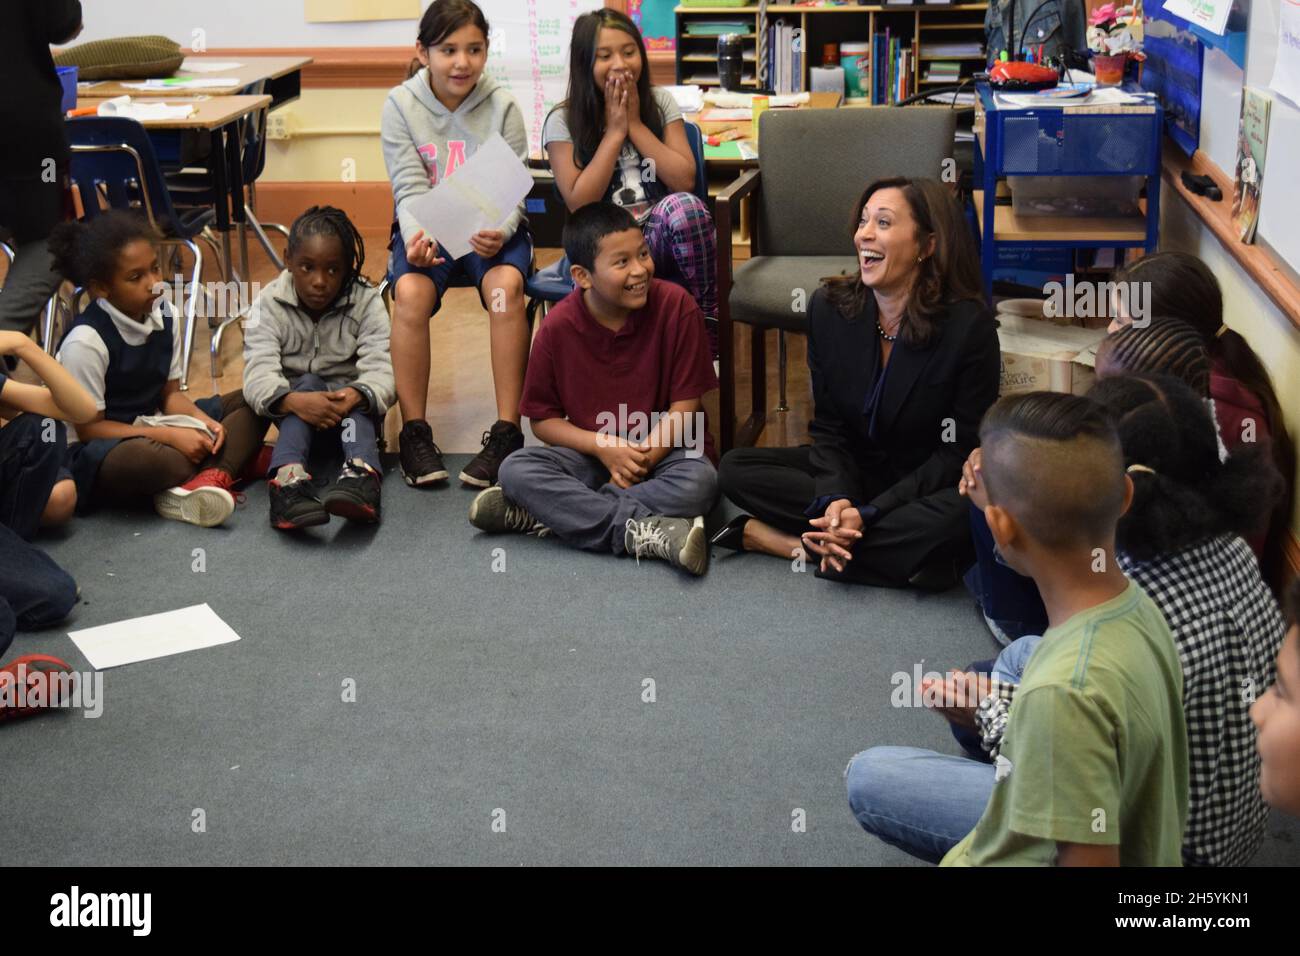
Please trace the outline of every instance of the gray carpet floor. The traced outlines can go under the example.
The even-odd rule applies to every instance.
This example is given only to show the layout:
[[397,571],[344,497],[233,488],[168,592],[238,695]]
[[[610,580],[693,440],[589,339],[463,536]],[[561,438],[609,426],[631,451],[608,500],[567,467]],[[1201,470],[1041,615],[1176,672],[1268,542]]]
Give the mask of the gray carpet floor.
[[[393,470],[385,480],[384,524],[373,530],[334,524],[292,537],[269,528],[265,484],[256,485],[226,527],[207,531],[155,518],[101,513],[40,544],[79,580],[84,597],[68,627],[86,627],[206,602],[242,637],[235,643],[105,671],[101,718],[64,711],[10,724],[0,731],[0,817],[8,822],[0,863],[46,865],[225,864],[911,864],[911,858],[862,833],[847,807],[841,772],[852,754],[876,743],[910,744],[957,752],[943,721],[931,713],[891,706],[892,674],[959,666],[997,651],[964,590],[932,596],[832,585],[774,559],[716,551],[708,577],[692,580],[661,563],[576,553],[551,540],[480,536],[465,520],[472,493],[457,487],[409,490]],[[1274,814],[1258,864],[1300,863],[1300,827]],[[54,653],[85,671],[89,666],[62,629],[18,636],[10,653]],[[194,572],[194,548],[204,548],[206,572]],[[355,703],[342,700],[347,680],[355,681]],[[491,570],[498,547],[506,570]],[[466,456],[450,456],[453,476]]]

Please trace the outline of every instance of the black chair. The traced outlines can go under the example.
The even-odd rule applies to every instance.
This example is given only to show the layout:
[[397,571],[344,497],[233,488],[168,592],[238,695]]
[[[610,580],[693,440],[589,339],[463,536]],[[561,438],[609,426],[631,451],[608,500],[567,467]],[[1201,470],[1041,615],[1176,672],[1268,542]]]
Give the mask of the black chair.
[[[284,260],[267,235],[268,230],[278,232],[287,244],[289,231],[283,224],[260,221],[256,214],[256,180],[264,171],[266,156],[266,130],[268,109],[261,109],[239,121],[242,177],[247,193],[244,212],[247,223],[272,262],[281,271],[284,267]],[[177,205],[184,208],[215,206],[219,199],[214,191],[211,170],[196,168],[187,168],[166,174],[167,187]],[[267,81],[262,80],[241,90],[241,94],[262,95]],[[247,233],[242,233],[241,244],[246,259]],[[231,278],[231,270],[228,263],[222,268],[226,278]],[[215,245],[217,240],[213,235],[210,240]]]

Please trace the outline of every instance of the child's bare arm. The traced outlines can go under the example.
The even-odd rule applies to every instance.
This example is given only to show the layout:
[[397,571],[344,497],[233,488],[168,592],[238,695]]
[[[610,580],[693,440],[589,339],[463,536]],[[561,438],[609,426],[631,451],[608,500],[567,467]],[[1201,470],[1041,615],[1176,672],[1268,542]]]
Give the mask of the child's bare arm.
[[9,381],[4,388],[5,404],[11,408],[79,423],[90,421],[97,412],[94,399],[59,362],[44,352],[32,339],[18,332],[2,332],[0,336],[0,354],[11,354],[25,362],[46,385],[39,386]]

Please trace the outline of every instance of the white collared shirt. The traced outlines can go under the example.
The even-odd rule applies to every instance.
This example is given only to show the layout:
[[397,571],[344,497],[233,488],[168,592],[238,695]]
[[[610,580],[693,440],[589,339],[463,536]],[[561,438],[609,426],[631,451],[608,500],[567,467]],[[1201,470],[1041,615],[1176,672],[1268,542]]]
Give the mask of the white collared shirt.
[[[72,329],[65,338],[56,358],[91,395],[100,411],[106,410],[105,382],[109,361],[109,351],[99,334],[90,325],[84,324]],[[128,317],[105,299],[99,298],[96,303],[110,318],[127,345],[142,346],[153,332],[163,330],[162,309],[168,309],[172,317],[173,341],[172,358],[167,380],[178,380],[181,376],[183,356],[183,334],[174,312],[164,299],[159,299],[159,305],[145,322],[139,322]]]

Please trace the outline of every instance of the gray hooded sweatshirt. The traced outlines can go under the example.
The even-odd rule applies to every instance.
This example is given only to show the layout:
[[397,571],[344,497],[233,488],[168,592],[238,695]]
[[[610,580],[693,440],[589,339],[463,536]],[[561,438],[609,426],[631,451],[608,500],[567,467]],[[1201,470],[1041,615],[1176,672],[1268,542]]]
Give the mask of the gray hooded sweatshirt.
[[[523,163],[528,164],[528,142],[522,112],[510,92],[485,73],[455,112],[451,112],[433,95],[426,67],[414,76],[390,91],[382,109],[381,138],[384,159],[393,190],[395,208],[403,242],[409,242],[422,228],[407,210],[408,201],[432,189],[474,154],[478,147],[494,134],[499,132]],[[526,214],[522,203],[501,228],[508,243]]]
[[291,275],[286,269],[263,290],[254,303],[244,327],[244,399],[257,415],[277,419],[284,416],[271,410],[301,376],[310,373],[321,377],[332,391],[352,386],[364,395],[360,410],[377,417],[383,416],[395,398],[395,385],[389,349],[390,317],[377,288],[357,282],[345,300],[335,304],[317,321],[312,320],[300,303]]

